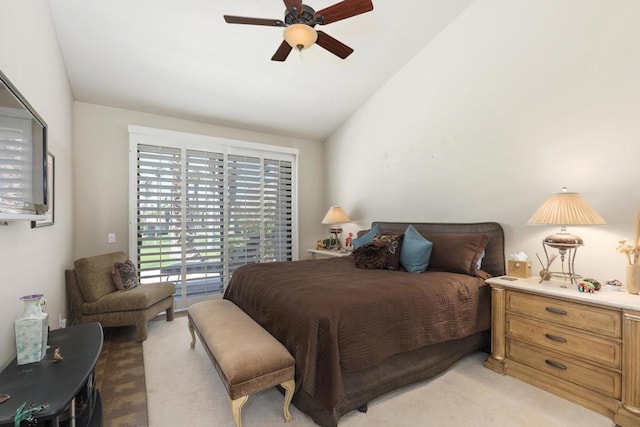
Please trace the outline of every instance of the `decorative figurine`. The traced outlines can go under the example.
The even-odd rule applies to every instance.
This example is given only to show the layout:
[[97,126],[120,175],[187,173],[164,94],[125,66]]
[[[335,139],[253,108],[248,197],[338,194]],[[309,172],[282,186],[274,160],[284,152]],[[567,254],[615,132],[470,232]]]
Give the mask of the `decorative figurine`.
[[616,279],[613,279],[606,282],[606,285],[609,286],[621,287],[622,285],[621,281]]
[[348,235],[345,240],[345,248],[348,250],[350,250],[352,246],[353,234],[352,232],[349,232]]
[[545,269],[541,269],[539,273],[540,277],[541,277],[541,281],[547,281],[551,280],[552,276],[550,272],[549,272]]
[[579,292],[594,293],[596,289],[594,285],[590,282],[584,281],[585,280],[578,282],[577,288]]
[[59,348],[55,348],[53,356],[54,363],[59,361],[63,360],[63,358],[62,356]]
[[30,424],[34,419],[34,415],[48,407],[48,404],[44,404],[33,407],[33,403],[26,409],[27,402],[24,402],[16,411],[14,415],[14,427],[20,427],[21,421],[26,421]]
[[[542,267],[540,274],[541,280],[537,283],[542,283],[543,281],[547,281],[551,280],[552,276],[552,272],[550,270],[551,266],[557,257],[557,254],[553,254],[547,257],[547,261],[546,266],[542,261],[539,255],[536,252],[536,257],[537,257]],[[561,285],[562,288],[567,286]]]
[[598,291],[601,289],[601,284],[596,279],[590,278],[584,278],[583,281],[593,284],[595,290]]

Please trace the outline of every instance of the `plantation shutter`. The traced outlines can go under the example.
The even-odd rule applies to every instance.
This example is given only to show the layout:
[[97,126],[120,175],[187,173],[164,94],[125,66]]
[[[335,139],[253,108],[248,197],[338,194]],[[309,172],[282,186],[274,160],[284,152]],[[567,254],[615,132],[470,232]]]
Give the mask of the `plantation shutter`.
[[141,282],[154,282],[173,279],[181,274],[180,264],[182,260],[182,236],[183,232],[182,213],[182,150],[169,147],[146,145],[137,145],[137,215],[136,219],[138,266]]
[[132,133],[131,148],[136,153],[135,162],[136,181],[131,184],[135,202],[135,215],[132,214],[132,228],[137,235],[132,252],[137,251],[141,283],[172,281],[176,283],[176,307],[181,308],[199,300],[223,293],[235,268],[250,263],[293,260],[295,251],[295,156],[290,153],[265,150],[263,145],[254,149],[252,144],[234,146],[235,140],[221,145],[220,140],[191,143],[175,137],[174,133],[160,138]]
[[293,210],[292,202],[293,198],[292,187],[292,163],[287,161],[264,159],[264,182],[263,201],[264,213],[263,218],[265,229],[265,239],[263,260],[270,261],[276,261],[286,259],[291,259],[293,250],[292,245],[292,231]]
[[227,162],[228,172],[229,228],[229,267],[231,272],[241,265],[259,262],[261,257],[260,246],[262,231],[262,172],[260,159],[255,157],[237,156],[230,155]]
[[226,272],[224,261],[224,157],[223,153],[187,150],[186,175],[186,201],[185,205],[186,237],[184,252],[185,256],[184,283],[187,289],[186,296],[202,296],[223,291]]
[[292,256],[292,162],[249,156],[229,155],[228,162],[229,232],[229,265],[231,273],[237,267],[248,263],[290,260]]

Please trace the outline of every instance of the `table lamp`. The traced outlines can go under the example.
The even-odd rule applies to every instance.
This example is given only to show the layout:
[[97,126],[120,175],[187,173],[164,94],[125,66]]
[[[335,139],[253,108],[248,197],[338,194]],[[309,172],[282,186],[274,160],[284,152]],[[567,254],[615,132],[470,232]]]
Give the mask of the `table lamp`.
[[337,205],[335,203],[327,212],[321,223],[324,224],[332,224],[329,230],[329,247],[326,249],[333,250],[340,250],[342,247],[341,239],[342,235],[342,227],[337,224],[350,222],[350,219],[343,209]]
[[[583,277],[575,273],[574,263],[578,247],[583,246],[582,238],[566,231],[566,225],[603,225],[607,222],[588,205],[586,201],[577,193],[568,192],[565,186],[561,192],[551,195],[535,212],[526,224],[546,224],[561,225],[560,232],[552,234],[544,238],[542,242],[547,262],[547,271],[555,256],[550,257],[546,247],[558,249],[562,265],[562,272],[552,272],[548,271],[541,275],[543,279],[548,275],[561,277],[568,280],[573,284]],[[568,271],[563,270],[566,256]]]

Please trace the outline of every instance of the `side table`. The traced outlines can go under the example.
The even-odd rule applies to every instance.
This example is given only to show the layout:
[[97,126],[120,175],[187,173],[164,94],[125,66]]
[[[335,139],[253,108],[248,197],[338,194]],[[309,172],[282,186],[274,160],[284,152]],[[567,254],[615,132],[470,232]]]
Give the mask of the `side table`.
[[638,391],[640,380],[640,297],[622,290],[605,286],[594,293],[578,292],[576,286],[554,280],[540,283],[538,278],[509,280],[499,277],[486,280],[492,290],[492,353],[485,362],[486,367],[502,374],[507,374],[612,418],[617,425],[625,427],[640,426],[640,395]]
[[[95,386],[95,366],[101,351],[103,342],[103,332],[100,323],[94,322],[51,331],[49,336],[47,353],[42,361],[18,366],[15,358],[0,374],[0,393],[11,395],[10,399],[0,405],[0,426],[14,426],[13,417],[19,406],[26,402],[27,406],[44,404],[48,406],[35,415],[39,426],[58,426],[62,424],[72,426],[102,426],[102,411],[99,393]],[[59,348],[63,359],[57,362],[52,359],[55,348]]]
[[311,255],[313,260],[315,260],[319,257],[329,258],[334,257],[346,257],[351,255],[351,251],[342,251],[328,250],[312,249],[308,249],[308,251]]

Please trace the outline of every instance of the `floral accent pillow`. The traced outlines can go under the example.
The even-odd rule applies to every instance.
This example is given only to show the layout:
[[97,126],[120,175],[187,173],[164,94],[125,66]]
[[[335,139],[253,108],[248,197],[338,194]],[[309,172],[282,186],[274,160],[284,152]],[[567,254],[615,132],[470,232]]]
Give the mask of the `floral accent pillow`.
[[402,243],[404,234],[379,234],[374,237],[373,242],[384,242],[388,252],[387,257],[387,264],[384,268],[391,270],[397,270],[400,265],[400,260]]
[[363,244],[353,251],[354,260],[357,268],[368,269],[382,269],[397,270],[400,263],[400,249],[403,235],[381,235],[377,234],[374,238],[372,242]]
[[387,267],[389,255],[386,242],[380,241],[363,244],[353,251],[353,255],[356,267],[363,269],[382,269]]
[[112,276],[116,289],[124,291],[131,290],[139,285],[138,273],[136,268],[132,261],[127,260],[123,263],[117,262],[113,265]]

